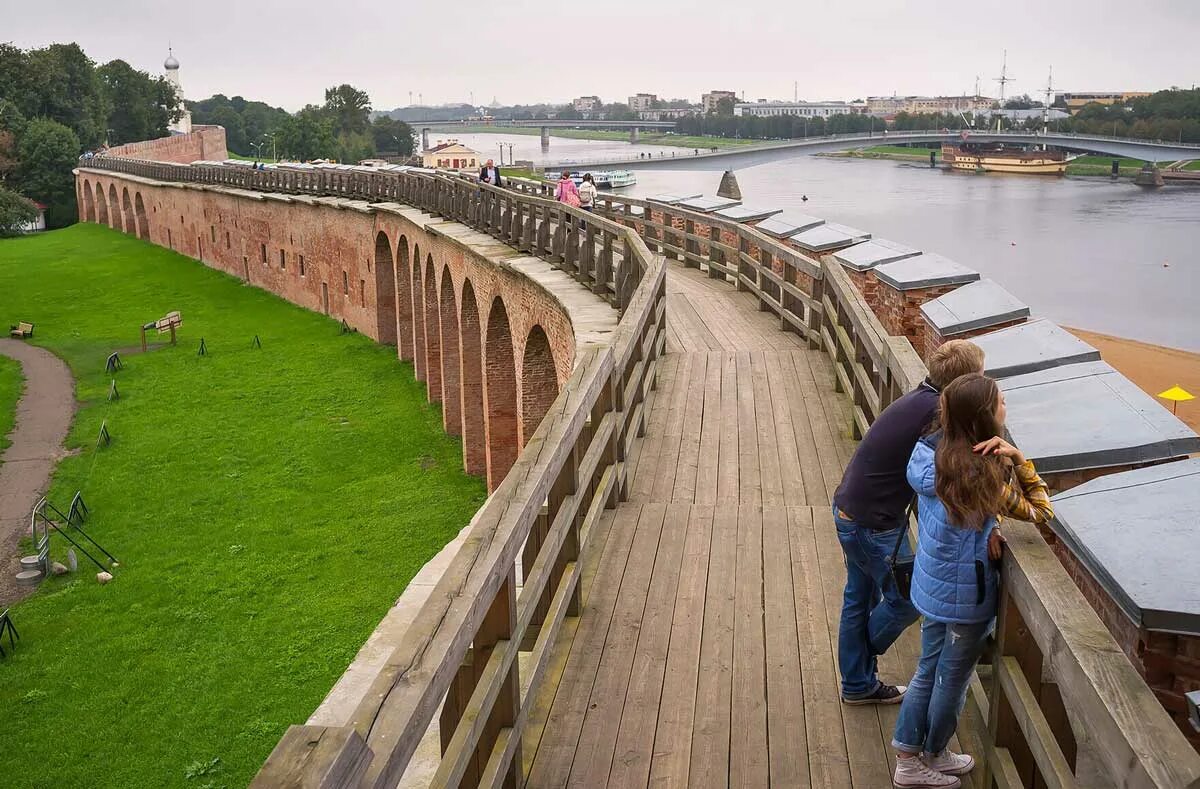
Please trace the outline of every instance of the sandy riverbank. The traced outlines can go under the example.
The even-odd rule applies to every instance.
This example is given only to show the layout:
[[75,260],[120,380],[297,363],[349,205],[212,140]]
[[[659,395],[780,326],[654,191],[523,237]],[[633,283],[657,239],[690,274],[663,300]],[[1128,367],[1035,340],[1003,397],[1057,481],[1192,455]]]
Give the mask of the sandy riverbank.
[[[1194,430],[1200,433],[1200,354],[1077,329],[1069,328],[1071,332],[1100,351],[1102,358],[1152,396],[1177,385],[1197,396],[1196,400],[1179,403],[1177,416]],[[1169,408],[1171,404],[1167,401],[1159,400]]]

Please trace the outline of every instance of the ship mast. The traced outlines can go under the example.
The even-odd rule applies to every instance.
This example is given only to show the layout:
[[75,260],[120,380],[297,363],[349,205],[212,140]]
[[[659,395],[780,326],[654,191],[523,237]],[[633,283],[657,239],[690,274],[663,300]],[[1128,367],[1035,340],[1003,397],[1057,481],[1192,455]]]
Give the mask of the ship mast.
[[1045,96],[1043,112],[1043,136],[1048,135],[1048,124],[1049,110],[1052,98],[1052,66],[1050,66],[1047,84],[1045,92]]
[[[999,101],[1001,112],[1004,108],[1005,87],[1007,83],[1015,81],[1014,79],[1007,77],[1007,50],[1004,50],[1002,69],[1001,77],[995,79],[999,84]],[[997,118],[997,132],[1001,131],[1001,124],[1003,112]]]

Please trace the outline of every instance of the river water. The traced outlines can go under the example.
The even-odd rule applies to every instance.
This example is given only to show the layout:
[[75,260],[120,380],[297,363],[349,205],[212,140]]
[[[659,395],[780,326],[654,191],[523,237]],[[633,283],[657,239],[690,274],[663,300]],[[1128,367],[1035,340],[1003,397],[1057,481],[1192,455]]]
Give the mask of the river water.
[[[1200,352],[1200,188],[1180,186],[1145,191],[1126,180],[1115,182],[1102,178],[961,174],[895,161],[830,158],[781,152],[771,161],[736,167],[736,173],[746,205],[794,210],[852,226],[918,249],[941,253],[996,280],[1039,314],[1065,325]],[[672,162],[669,147],[552,138],[550,155],[543,160],[537,136],[482,134],[457,136],[459,140],[486,155],[498,150],[497,142],[513,143],[515,158],[539,161],[601,157],[639,151],[667,152],[663,167],[637,169],[638,184],[621,192],[637,197],[666,192],[714,194],[726,163],[720,160],[686,162],[684,151]]]

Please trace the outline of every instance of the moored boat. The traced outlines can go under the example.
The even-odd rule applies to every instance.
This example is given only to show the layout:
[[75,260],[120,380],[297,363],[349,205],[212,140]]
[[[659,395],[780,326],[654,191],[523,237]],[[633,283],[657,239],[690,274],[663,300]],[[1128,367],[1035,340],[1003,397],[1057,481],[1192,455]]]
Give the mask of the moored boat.
[[1061,175],[1065,173],[1066,165],[1073,159],[1060,150],[1040,149],[1029,149],[1009,146],[1002,143],[973,143],[965,141],[959,144],[943,143],[942,148],[942,158],[947,166],[955,170],[974,172],[1000,172]]

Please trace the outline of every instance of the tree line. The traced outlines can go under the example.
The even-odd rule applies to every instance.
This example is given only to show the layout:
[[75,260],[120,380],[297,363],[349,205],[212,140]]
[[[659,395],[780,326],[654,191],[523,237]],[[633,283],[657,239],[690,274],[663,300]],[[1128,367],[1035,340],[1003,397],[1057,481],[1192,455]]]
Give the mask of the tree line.
[[71,171],[82,151],[166,135],[168,124],[175,120],[177,101],[173,87],[164,78],[152,76],[119,59],[97,66],[76,43],[54,45],[26,50],[0,42],[0,234],[11,234],[21,225],[37,216],[32,200],[45,205],[47,226],[62,227],[76,220],[77,214],[74,180]]

